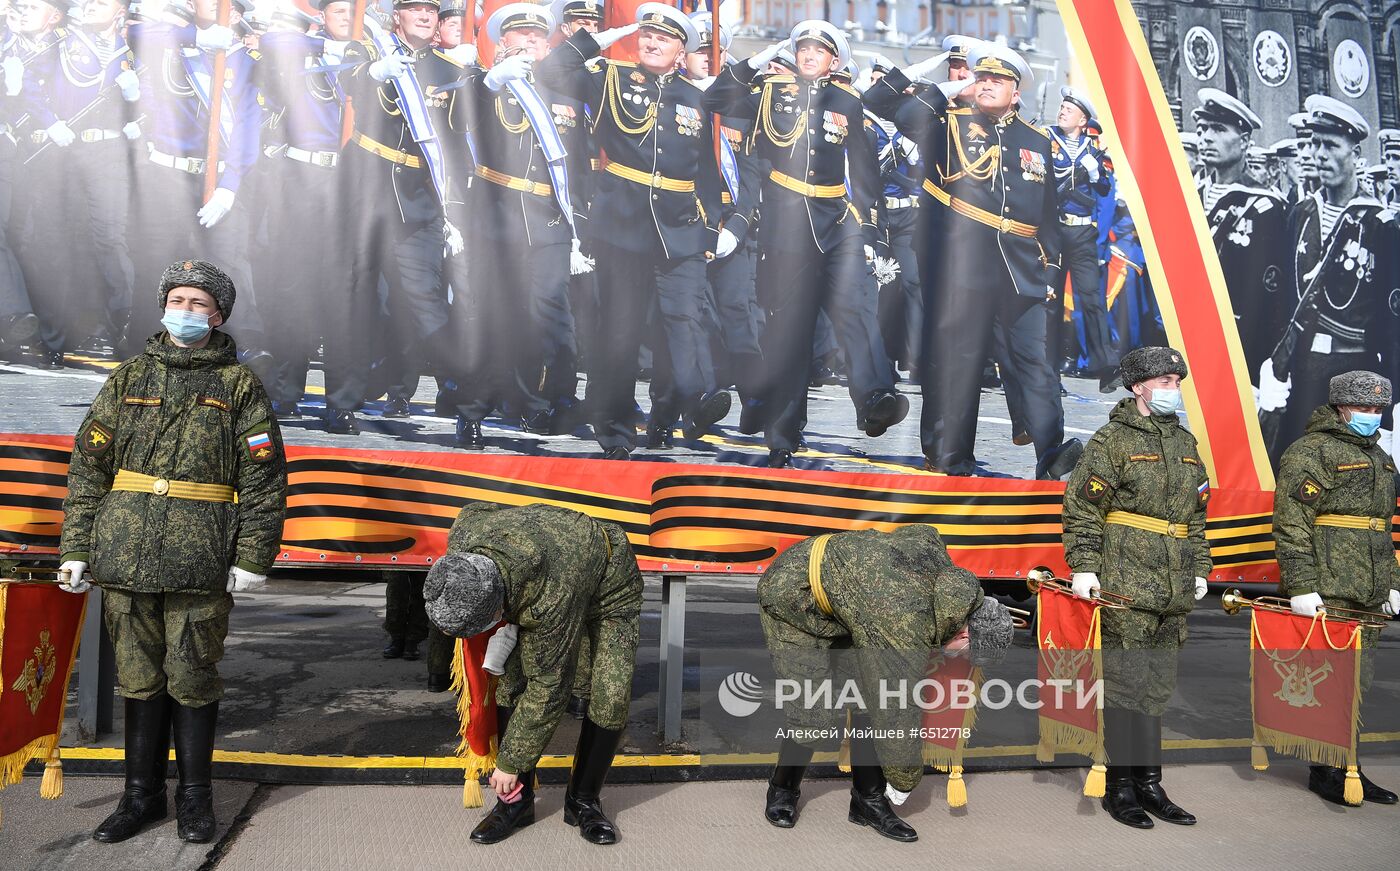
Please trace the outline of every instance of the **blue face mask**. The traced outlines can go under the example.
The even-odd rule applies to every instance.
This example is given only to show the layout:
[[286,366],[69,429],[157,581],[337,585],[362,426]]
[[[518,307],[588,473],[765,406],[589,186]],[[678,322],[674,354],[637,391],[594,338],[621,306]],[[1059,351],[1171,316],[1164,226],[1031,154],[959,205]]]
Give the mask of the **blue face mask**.
[[209,323],[209,316],[191,311],[167,308],[161,320],[171,336],[183,344],[189,345],[197,342],[208,336],[212,328]]
[[1360,436],[1368,438],[1376,433],[1380,427],[1382,415],[1378,413],[1365,413],[1357,411],[1353,411],[1347,423],[1349,429]]
[[1179,389],[1158,388],[1152,390],[1150,399],[1145,403],[1154,414],[1165,415],[1174,414],[1181,408],[1181,394]]

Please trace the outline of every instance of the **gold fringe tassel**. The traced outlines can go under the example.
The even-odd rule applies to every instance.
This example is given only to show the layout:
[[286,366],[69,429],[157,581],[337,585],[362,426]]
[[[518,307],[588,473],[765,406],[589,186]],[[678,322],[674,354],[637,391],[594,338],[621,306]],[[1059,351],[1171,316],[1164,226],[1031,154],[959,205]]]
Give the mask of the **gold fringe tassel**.
[[472,750],[466,737],[471,701],[469,686],[466,680],[463,652],[463,641],[459,639],[455,645],[451,669],[452,680],[451,689],[458,693],[457,709],[461,739],[456,753],[463,761],[464,771],[463,808],[477,808],[483,806],[484,800],[480,782],[482,774],[495,768],[497,746],[496,739],[492,737],[489,754],[479,755]]
[[1039,763],[1053,763],[1055,759],[1055,749],[1042,738],[1037,745],[1036,752],[1036,758]]
[[852,770],[850,733],[853,720],[851,711],[847,708],[846,721],[846,725],[838,754],[838,769],[842,772],[848,773]]
[[1256,740],[1251,747],[1251,765],[1254,770],[1259,771],[1266,771],[1269,766],[1269,760],[1266,748]]
[[1343,799],[1349,806],[1360,806],[1363,802],[1363,788],[1360,778],[1358,767],[1350,764],[1346,769]]
[[63,796],[63,776],[60,749],[55,745],[50,752],[41,781],[40,794],[41,799],[53,800]]
[[1086,778],[1083,793],[1086,797],[1101,798],[1106,794],[1106,765],[1096,762],[1091,767]]
[[950,772],[947,787],[947,802],[950,808],[966,807],[968,799],[962,766],[953,766]]

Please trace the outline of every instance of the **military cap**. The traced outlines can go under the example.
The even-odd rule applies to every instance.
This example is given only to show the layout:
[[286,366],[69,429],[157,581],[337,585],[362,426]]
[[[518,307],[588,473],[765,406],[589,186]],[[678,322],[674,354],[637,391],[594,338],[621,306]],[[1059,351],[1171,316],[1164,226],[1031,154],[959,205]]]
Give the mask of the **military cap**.
[[784,67],[795,73],[797,69],[795,56],[789,47],[783,47],[774,58],[772,62]]
[[252,0],[231,0],[231,7],[237,10],[241,15],[246,16],[253,10],[254,6]]
[[949,53],[949,61],[958,60],[966,62],[970,49],[981,41],[975,38],[963,35],[948,35],[942,41],[941,46],[943,50]]
[[603,0],[560,0],[556,5],[555,11],[556,17],[561,22],[570,19],[585,19],[602,21],[604,16],[604,5]]
[[1400,153],[1400,129],[1388,128],[1380,130],[1377,134],[1383,154],[1393,154]]
[[465,0],[443,0],[439,10],[439,19],[460,16],[465,16],[466,11]]
[[1185,150],[1193,152],[1199,150],[1199,136],[1193,131],[1180,131],[1179,136],[1182,145]]
[[1188,377],[1188,370],[1183,355],[1170,347],[1154,346],[1135,348],[1123,356],[1120,362],[1120,368],[1123,384],[1129,387],[1164,375],[1175,374],[1182,378]]
[[183,260],[166,267],[161,277],[158,292],[160,309],[164,309],[169,291],[177,287],[191,287],[203,290],[212,295],[224,320],[228,321],[236,298],[236,290],[233,282],[229,276],[212,263],[200,260]]
[[1262,123],[1257,115],[1244,102],[1216,88],[1202,88],[1197,93],[1200,105],[1191,111],[1192,116],[1197,122],[1212,121],[1231,125],[1243,132],[1249,132],[1262,128]]
[[870,65],[871,71],[876,72],[887,73],[893,70],[896,66],[895,62],[883,54],[876,54],[871,58]]
[[178,25],[187,25],[194,22],[193,12],[186,3],[169,0],[141,0],[131,4],[128,9],[128,15],[133,20],[151,22],[166,22]]
[[325,8],[335,2],[354,2],[354,0],[315,0],[310,4],[319,11],[324,11]]
[[429,5],[439,9],[442,0],[394,0],[394,8],[405,6],[416,5]]
[[657,2],[648,2],[640,5],[636,13],[636,23],[644,28],[651,29],[682,41],[686,52],[695,52],[700,44],[700,35],[691,19],[678,9],[665,3]]
[[1308,126],[1314,133],[1321,132],[1338,133],[1355,142],[1362,142],[1370,136],[1370,126],[1357,110],[1343,102],[1328,96],[1315,94],[1307,97],[1304,103],[1304,111],[1308,117]]
[[[700,48],[705,48],[713,45],[713,37],[712,14],[708,12],[701,12],[689,16],[700,34]],[[719,29],[720,48],[727,51],[732,41],[732,35],[727,27],[721,22]]]
[[1269,153],[1263,146],[1257,145],[1251,145],[1246,151],[1246,158],[1247,162],[1255,164],[1261,164]]
[[1392,401],[1392,386],[1390,380],[1376,373],[1363,370],[1355,370],[1332,377],[1329,382],[1328,404],[1336,406],[1346,405],[1357,406],[1389,406]]
[[1062,86],[1060,90],[1060,95],[1063,102],[1068,102],[1078,107],[1089,118],[1094,118],[1097,114],[1092,104],[1083,92],[1069,86]]
[[1097,118],[1090,116],[1086,122],[1085,129],[1086,133],[1092,136],[1098,136],[1102,135],[1103,131],[1102,125]]
[[70,2],[70,0],[41,0],[65,15],[76,15],[81,9],[81,5]]
[[[271,15],[268,20],[269,29],[275,28],[280,30],[298,32],[305,32],[319,20],[292,4],[281,4]],[[324,8],[328,3],[316,8]]]
[[541,29],[548,33],[554,31],[555,23],[553,14],[549,8],[531,2],[513,2],[502,6],[493,12],[487,22],[487,35],[493,43],[500,41],[502,34],[511,30],[532,28]]
[[1298,147],[1298,140],[1295,138],[1287,138],[1276,141],[1269,149],[1274,156],[1284,158],[1296,156]]
[[1381,163],[1367,165],[1361,171],[1375,180],[1382,180],[1388,177],[1389,170],[1385,164]]
[[1028,84],[1031,78],[1030,68],[1020,54],[1007,46],[988,42],[981,42],[969,50],[968,64],[974,73],[1001,76],[1013,79],[1019,84]]
[[851,58],[851,50],[848,38],[842,31],[829,22],[817,19],[808,19],[798,23],[790,32],[789,45],[795,56],[801,41],[814,41],[825,47],[835,55],[836,59],[833,70],[844,70]]
[[505,591],[504,581],[495,562],[488,557],[477,553],[446,553],[432,566],[424,583],[423,592],[427,615],[435,626],[450,637],[467,638],[488,630],[497,623],[497,614],[503,610]]
[[[1014,624],[1009,610],[999,601],[989,596],[984,596],[981,604],[970,616],[967,624],[970,656],[974,664],[983,667],[996,664],[1002,660],[1006,651],[1011,645],[1014,634]],[[975,575],[965,569],[956,566],[944,570],[943,575],[954,573],[970,576],[970,580],[976,581]]]

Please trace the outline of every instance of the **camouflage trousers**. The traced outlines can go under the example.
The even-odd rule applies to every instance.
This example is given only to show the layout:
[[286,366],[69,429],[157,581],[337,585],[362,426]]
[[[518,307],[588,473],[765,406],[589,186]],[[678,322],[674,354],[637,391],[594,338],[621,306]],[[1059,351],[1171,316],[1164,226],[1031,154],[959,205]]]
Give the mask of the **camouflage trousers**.
[[[1380,639],[1380,628],[1367,626],[1361,629],[1361,645],[1359,671],[1359,688],[1363,696],[1369,689],[1374,676],[1375,666],[1375,649]],[[1362,603],[1330,596],[1323,596],[1324,606],[1332,608],[1341,608],[1380,613],[1382,603]]]
[[1162,716],[1176,687],[1179,652],[1187,637],[1186,615],[1162,616],[1152,611],[1132,610],[1101,609],[1102,621],[1101,642],[1105,688],[1105,707],[1126,709],[1156,717]]
[[116,675],[121,696],[146,701],[164,691],[179,704],[189,707],[200,707],[223,698],[223,683],[216,666],[222,658],[234,598],[229,593],[138,593],[103,588],[103,618],[115,649]]
[[[588,719],[605,729],[618,730],[625,727],[629,710],[636,651],[640,635],[640,589],[637,612],[630,618],[589,620],[583,641],[569,658],[559,684],[564,691],[559,700],[559,715],[563,713],[569,691],[589,700]],[[507,662],[505,671],[496,690],[497,705],[513,709],[525,690],[526,683],[518,654],[513,653]],[[590,676],[587,686],[580,686],[576,679],[576,673],[586,668]],[[580,654],[589,656],[587,662],[580,662]]]

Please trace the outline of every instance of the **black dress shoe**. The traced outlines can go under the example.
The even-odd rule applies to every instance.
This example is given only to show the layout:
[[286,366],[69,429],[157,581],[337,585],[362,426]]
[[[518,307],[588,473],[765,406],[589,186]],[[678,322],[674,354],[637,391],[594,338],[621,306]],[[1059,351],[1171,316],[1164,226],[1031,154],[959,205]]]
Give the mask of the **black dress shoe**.
[[586,717],[589,708],[590,700],[571,695],[566,710],[575,720],[582,720]]
[[1099,392],[1102,394],[1110,394],[1115,392],[1123,387],[1120,373],[1116,370],[1109,370],[1099,377]]
[[405,640],[400,637],[392,637],[389,642],[383,649],[381,653],[383,659],[397,659],[403,657],[405,646]]
[[626,447],[618,446],[606,449],[603,454],[603,459],[611,460],[626,461],[630,459],[630,452]]
[[48,370],[60,370],[65,368],[65,356],[63,351],[48,351],[45,356],[45,365]]
[[358,421],[353,412],[333,409],[328,411],[326,429],[327,433],[334,434],[359,435],[360,431],[358,425]]
[[1026,446],[1033,443],[1033,439],[1031,435],[1024,430],[1013,431],[1012,444],[1019,446]]
[[829,386],[839,384],[840,380],[840,376],[829,366],[823,364],[815,368],[812,372],[809,384],[813,387]]
[[646,447],[650,449],[656,449],[669,448],[674,446],[673,426],[670,422],[664,423],[659,422],[648,424],[646,435]]
[[1165,822],[1180,825],[1194,825],[1197,820],[1194,816],[1173,802],[1167,795],[1161,785],[1162,770],[1159,765],[1135,767],[1133,777],[1133,785],[1138,804],[1150,814]]
[[852,785],[848,821],[859,825],[870,827],[883,836],[896,841],[907,843],[917,841],[917,831],[894,812],[885,793],[886,782],[880,767],[871,765],[857,765],[852,768]]
[[1329,766],[1313,765],[1310,770],[1308,789],[1331,803],[1345,806],[1349,806],[1344,797],[1345,773],[1343,769]]
[[451,681],[450,674],[446,672],[431,672],[428,674],[427,687],[427,691],[433,693],[443,692],[449,689],[451,685]]
[[470,841],[481,844],[493,844],[502,841],[519,829],[532,825],[535,821],[534,794],[533,785],[534,771],[522,773],[520,780],[522,786],[516,801],[511,804],[498,799],[492,809],[470,834]]
[[769,454],[765,465],[770,468],[787,468],[792,466],[792,452],[787,450],[777,449],[772,449]]
[[23,343],[32,338],[38,333],[40,324],[36,315],[27,312],[8,316],[0,319],[0,340],[16,344]]
[[1363,789],[1363,800],[1374,803],[1392,805],[1397,803],[1400,799],[1397,794],[1371,782],[1364,772],[1358,771]]
[[403,397],[391,397],[383,404],[382,417],[387,418],[407,418],[411,416],[411,407],[408,399]]
[[544,408],[522,421],[521,427],[523,431],[535,434],[546,435],[551,434],[554,428],[552,408]]
[[1046,455],[1038,465],[1041,468],[1037,477],[1042,480],[1060,480],[1073,470],[1084,450],[1083,442],[1076,438],[1070,438]]
[[720,390],[703,395],[697,404],[690,421],[684,429],[685,439],[696,440],[706,434],[710,428],[728,414],[732,405],[732,398],[728,390]]
[[274,415],[278,420],[301,420],[303,416],[296,401],[273,400],[271,404]]
[[1137,794],[1127,768],[1123,767],[1121,772],[1110,766],[1105,793],[1101,801],[1101,806],[1115,820],[1130,827],[1141,829],[1150,829],[1154,827],[1152,819],[1138,802]]
[[421,655],[419,647],[420,642],[416,641],[405,641],[403,649],[402,658],[406,661],[416,661],[420,659]]
[[458,418],[456,425],[456,429],[454,437],[454,446],[471,450],[478,450],[485,447],[485,442],[480,422]]
[[862,428],[867,437],[880,437],[891,427],[902,421],[908,415],[909,405],[908,398],[894,391],[879,391],[870,397],[865,406],[864,422]]

